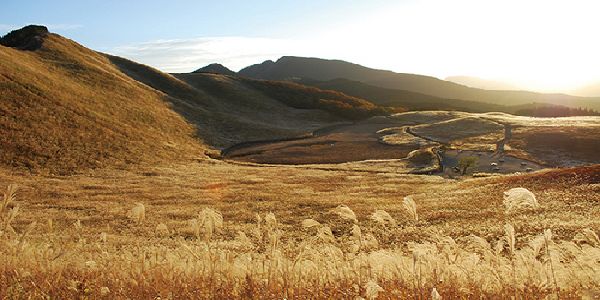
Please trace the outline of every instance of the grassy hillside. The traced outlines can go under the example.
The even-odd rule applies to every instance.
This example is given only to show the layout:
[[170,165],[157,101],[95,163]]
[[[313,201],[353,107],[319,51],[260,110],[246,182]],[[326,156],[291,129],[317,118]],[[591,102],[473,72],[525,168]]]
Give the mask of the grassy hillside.
[[341,92],[328,89],[323,90],[314,87],[310,87],[295,83],[282,81],[269,81],[242,79],[245,83],[286,104],[293,107],[300,108],[313,108],[325,110],[333,114],[347,119],[358,120],[377,115],[386,115],[392,112],[401,112],[407,109],[396,104],[394,109],[387,109],[374,104],[367,100],[345,94]]
[[299,79],[298,82],[323,89],[339,91],[353,96],[368,99],[374,103],[381,106],[397,107],[399,106],[406,109],[422,111],[429,110],[452,110],[468,112],[502,112],[524,116],[547,117],[588,116],[600,114],[596,111],[591,109],[573,108],[561,105],[556,105],[544,103],[532,103],[510,106],[456,99],[446,99],[409,91],[403,90],[383,88],[367,84],[357,81],[353,81],[339,78],[327,81],[320,81],[308,79]]
[[[293,84],[260,83],[217,74],[181,74],[177,77],[122,58],[94,52],[72,41],[43,30],[41,35],[37,27],[12,34],[5,44],[15,47],[0,46],[0,140],[3,146],[0,155],[0,165],[35,171],[69,174],[102,167],[119,167],[141,163],[169,162],[192,157],[202,157],[206,148],[223,148],[243,141],[299,136],[329,124],[357,117],[366,117],[383,111],[365,100]],[[310,105],[294,105],[281,95],[293,95],[295,101],[304,101]],[[31,40],[36,47],[30,48]]]
[[67,174],[82,170],[144,162],[150,163],[169,159],[200,156],[204,147],[193,135],[193,127],[171,109],[160,93],[137,82],[121,73],[106,57],[83,47],[72,41],[53,34],[47,34],[40,48],[34,51],[26,51],[0,45],[0,143],[2,147],[0,154],[0,165],[36,171],[43,170],[53,173]]
[[172,103],[174,109],[197,127],[199,136],[208,144],[218,148],[224,148],[243,141],[293,137],[306,134],[314,130],[332,123],[363,118],[378,114],[387,114],[388,110],[379,107],[365,100],[330,91],[284,82],[266,82],[213,73],[194,73],[166,74],[147,66],[118,57],[109,56],[112,62],[118,66],[124,73],[149,86],[165,93],[166,99]]
[[505,105],[517,105],[535,102],[562,105],[573,107],[585,107],[593,109],[600,109],[600,98],[591,98],[579,97],[561,94],[547,94],[524,91],[497,91],[472,88],[451,82],[428,76],[402,73],[373,69],[340,60],[330,60],[311,58],[284,56],[275,62],[269,61],[242,69],[239,74],[247,77],[272,80],[289,80],[304,78],[325,81],[341,78],[357,81],[380,87],[410,91],[447,99],[458,99]]
[[317,87],[323,89],[335,90],[357,97],[368,99],[379,105],[386,106],[396,107],[400,106],[410,110],[455,110],[473,112],[504,111],[505,107],[501,105],[453,99],[447,99],[409,91],[405,90],[391,89],[379,87],[360,82],[339,78],[326,81],[319,81],[307,79],[300,80],[301,83]]

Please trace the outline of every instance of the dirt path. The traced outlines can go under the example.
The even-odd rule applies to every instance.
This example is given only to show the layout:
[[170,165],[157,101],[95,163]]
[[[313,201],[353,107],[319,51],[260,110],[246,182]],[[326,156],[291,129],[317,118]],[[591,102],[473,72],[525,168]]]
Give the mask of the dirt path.
[[[412,151],[421,148],[416,144],[391,145],[383,143],[379,140],[384,135],[377,132],[382,129],[400,126],[396,121],[376,123],[364,122],[352,124],[338,124],[319,129],[307,136],[285,139],[247,142],[235,145],[223,151],[223,156],[228,162],[238,164],[256,163],[264,166],[273,165],[313,165],[305,167],[325,170],[336,169],[328,167],[321,168],[314,165],[325,164],[336,164],[359,161],[370,160],[401,159],[406,157]],[[461,158],[471,156],[477,157],[477,164],[470,169],[468,173],[497,173],[506,174],[518,172],[527,172],[542,169],[543,166],[527,160],[505,155],[502,151],[493,152],[450,149],[443,151],[438,147],[433,150],[441,168],[436,174],[451,178],[460,174],[455,170]],[[403,125],[401,130],[417,138],[448,146],[448,144],[436,140],[432,138],[415,133],[410,126]],[[505,127],[505,136],[499,143],[509,141],[512,129]]]
[[226,159],[267,164],[317,164],[340,163],[373,159],[398,159],[406,157],[410,151],[417,150],[417,145],[398,146],[381,143],[379,140],[382,135],[377,133],[381,129],[397,126],[397,123],[372,123],[365,122],[353,124],[331,126],[317,130],[311,136],[287,140],[252,142],[236,145],[224,151],[223,155]]
[[[510,156],[504,155],[504,145],[510,140],[512,133],[510,124],[497,123],[504,126],[505,130],[504,138],[497,143],[498,148],[495,152],[483,151],[478,151],[455,149],[443,151],[439,149],[434,149],[441,168],[441,174],[452,177],[460,174],[457,167],[461,158],[472,156],[477,158],[477,164],[469,170],[469,173],[493,173],[508,174],[518,172],[529,172],[539,170],[544,168],[543,166],[531,161]],[[409,126],[405,126],[405,132],[417,137],[434,142],[445,144],[445,143],[414,133]]]

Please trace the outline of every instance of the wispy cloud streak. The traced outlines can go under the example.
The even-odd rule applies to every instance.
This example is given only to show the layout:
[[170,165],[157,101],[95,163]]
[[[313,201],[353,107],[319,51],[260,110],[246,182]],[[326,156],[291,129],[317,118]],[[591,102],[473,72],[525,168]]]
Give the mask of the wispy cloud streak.
[[248,65],[270,59],[275,59],[281,56],[300,52],[306,45],[299,40],[263,38],[239,37],[205,37],[203,38],[167,40],[161,40],[118,47],[108,51],[112,54],[122,56],[146,64],[150,65],[167,72],[189,72],[211,63],[218,62],[236,71]]

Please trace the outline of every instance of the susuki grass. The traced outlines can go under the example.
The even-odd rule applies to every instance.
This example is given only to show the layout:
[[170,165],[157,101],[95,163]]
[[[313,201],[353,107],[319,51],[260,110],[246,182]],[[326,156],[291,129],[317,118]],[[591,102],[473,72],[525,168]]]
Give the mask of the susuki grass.
[[[407,197],[403,202],[414,219],[407,223],[398,223],[388,211],[373,207],[370,215],[357,214],[347,205],[338,205],[332,214],[351,221],[336,225],[337,217],[323,220],[306,219],[300,223],[306,233],[301,239],[291,239],[274,213],[257,211],[255,219],[240,227],[227,221],[222,212],[208,206],[200,209],[192,219],[172,228],[167,227],[165,220],[153,227],[147,224],[153,211],[140,203],[125,215],[132,219],[134,228],[156,232],[154,237],[128,245],[114,231],[110,239],[104,231],[100,237],[88,234],[86,226],[79,220],[59,233],[29,239],[28,234],[41,227],[34,221],[8,234],[7,226],[2,226],[0,266],[0,296],[4,298],[20,297],[83,298],[246,298],[291,299],[324,298],[351,299],[423,298],[440,299],[462,297],[490,297],[543,298],[547,296],[566,298],[579,298],[582,292],[600,290],[600,245],[596,232],[588,228],[581,230],[569,239],[556,240],[549,228],[524,239],[510,222],[503,225],[504,235],[495,237],[470,236],[455,238],[441,232],[430,231],[425,238],[398,244],[382,241],[381,236],[398,235],[421,224],[416,222],[416,202]],[[15,221],[11,210],[3,209],[15,199],[15,188],[11,185],[2,200],[2,217],[5,225]],[[190,228],[195,233],[191,236],[181,234]]]

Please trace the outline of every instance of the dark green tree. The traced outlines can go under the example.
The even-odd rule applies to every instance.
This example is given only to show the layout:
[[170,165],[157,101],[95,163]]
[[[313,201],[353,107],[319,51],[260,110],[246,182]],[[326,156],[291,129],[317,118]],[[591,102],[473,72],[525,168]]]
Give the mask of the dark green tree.
[[473,156],[469,156],[467,157],[459,158],[458,167],[460,169],[461,175],[465,175],[469,169],[473,168],[474,167],[478,164],[478,158]]

